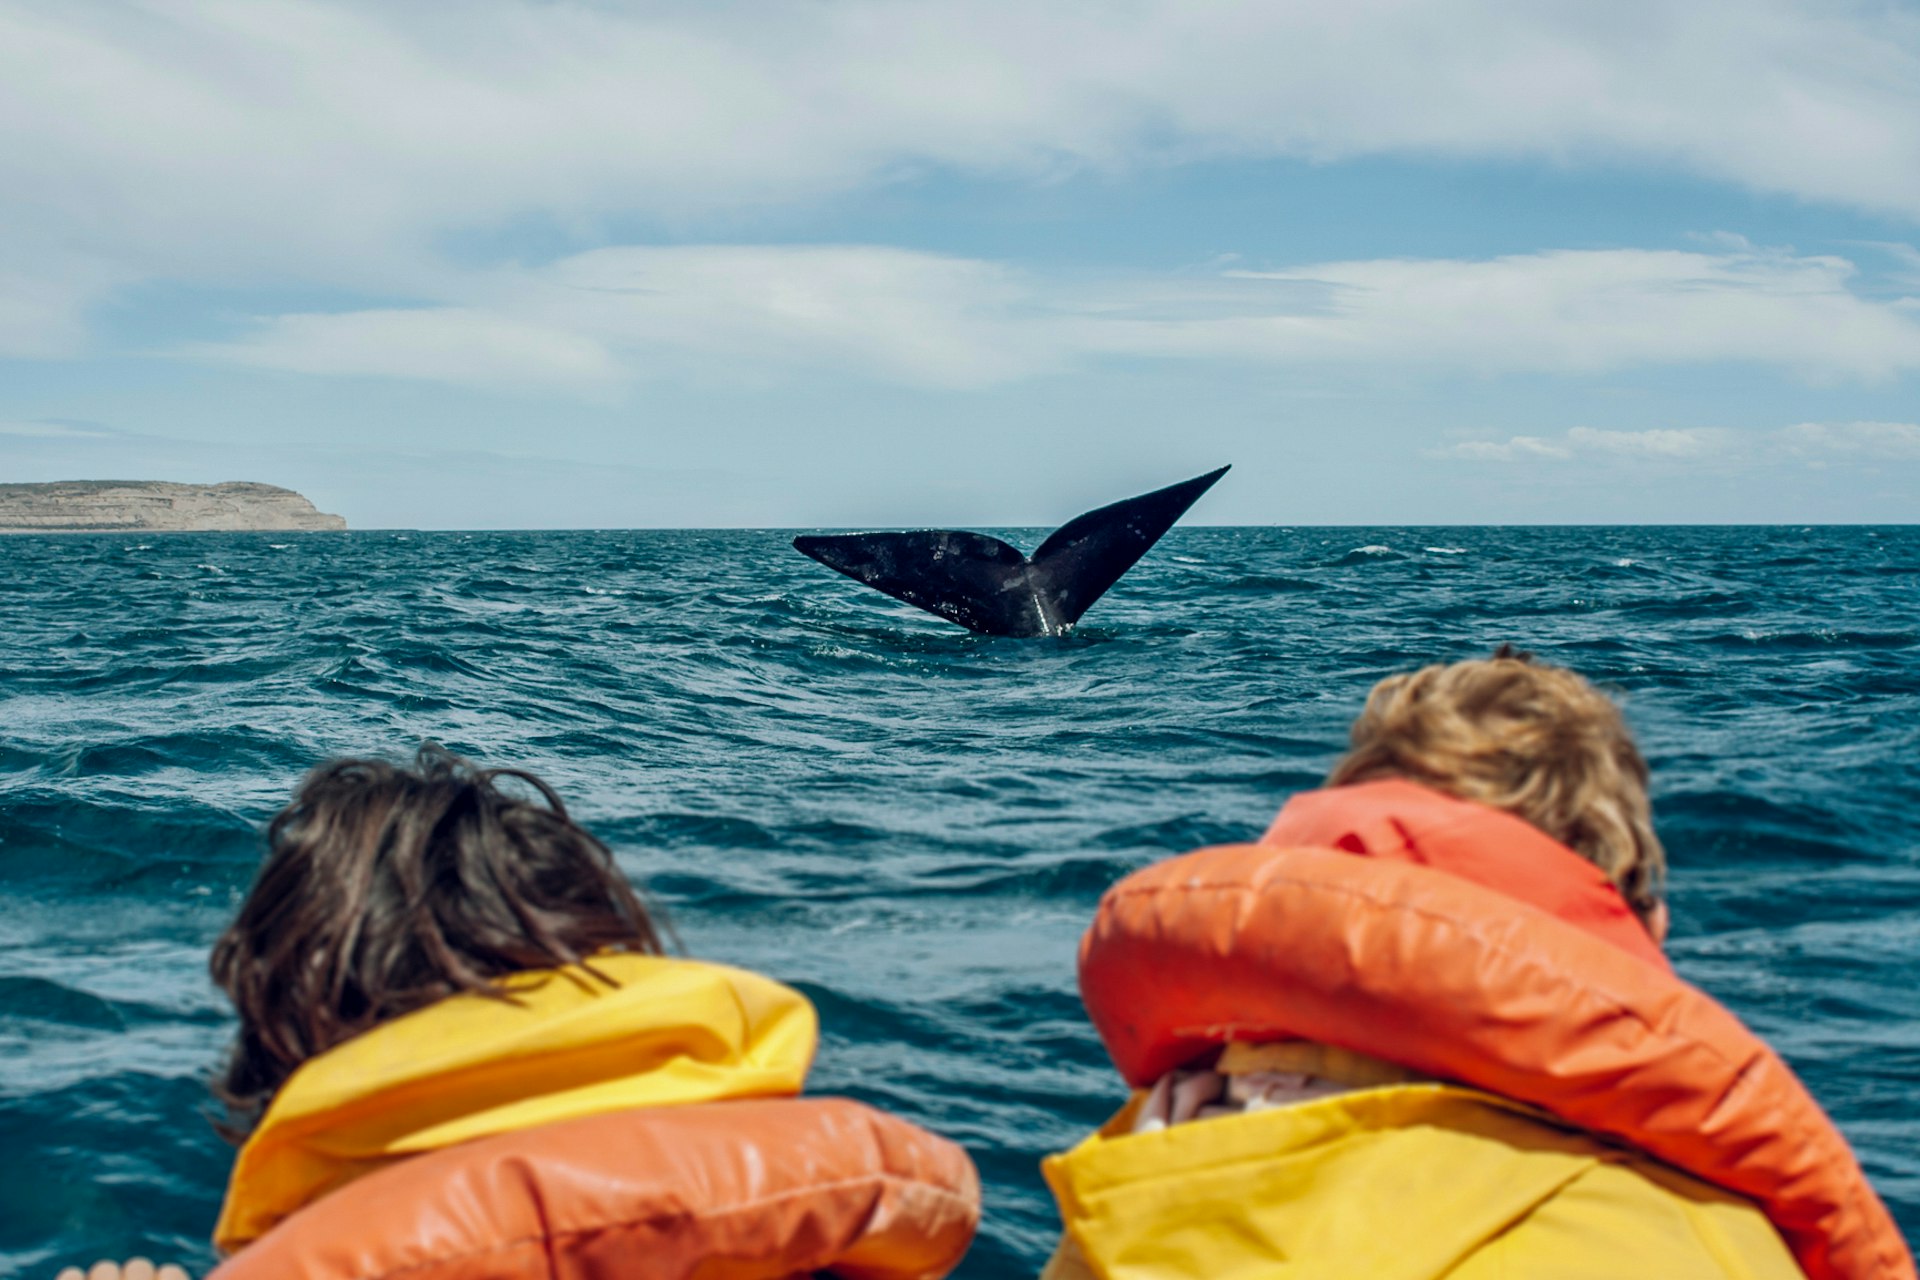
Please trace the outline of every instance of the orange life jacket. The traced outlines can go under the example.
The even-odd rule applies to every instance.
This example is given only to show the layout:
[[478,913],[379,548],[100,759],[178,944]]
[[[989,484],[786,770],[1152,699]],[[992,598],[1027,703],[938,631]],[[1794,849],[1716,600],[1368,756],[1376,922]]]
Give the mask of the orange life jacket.
[[979,1219],[978,1186],[963,1151],[906,1122],[843,1098],[741,1100],[619,1112],[551,1124],[415,1156],[353,1181],[286,1219],[217,1269],[208,1280],[643,1280],[771,1280],[828,1271],[851,1280],[930,1280],[947,1274],[965,1253]]
[[1611,885],[1588,863],[1519,819],[1404,782],[1386,781],[1316,792],[1291,802],[1260,844],[1212,848],[1145,868],[1109,890],[1081,946],[1080,979],[1085,1006],[1123,1077],[1139,1086],[1228,1042],[1306,1039],[1353,1050],[1536,1106],[1577,1127],[1619,1139],[1688,1173],[1752,1199],[1769,1217],[1811,1280],[1912,1280],[1911,1255],[1846,1142],[1782,1061],[1724,1008],[1674,975]]
[[377,1027],[307,1062],[284,1084],[236,1161],[215,1242],[235,1255],[214,1274],[221,1280],[595,1280],[775,1280],[822,1271],[869,1280],[935,1280],[961,1260],[979,1219],[978,1178],[961,1148],[907,1122],[846,1099],[797,1097],[818,1038],[814,1009],[797,991],[741,969],[652,955],[604,954],[587,965],[509,976],[496,996],[461,994]]

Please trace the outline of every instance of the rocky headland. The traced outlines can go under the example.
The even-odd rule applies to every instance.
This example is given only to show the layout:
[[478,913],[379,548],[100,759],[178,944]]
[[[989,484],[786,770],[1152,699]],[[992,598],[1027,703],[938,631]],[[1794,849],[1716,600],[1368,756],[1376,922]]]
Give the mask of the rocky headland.
[[0,533],[250,531],[292,531],[345,530],[344,518],[318,511],[308,499],[290,490],[262,483],[232,482],[204,485],[146,481],[64,481],[32,484],[0,484]]

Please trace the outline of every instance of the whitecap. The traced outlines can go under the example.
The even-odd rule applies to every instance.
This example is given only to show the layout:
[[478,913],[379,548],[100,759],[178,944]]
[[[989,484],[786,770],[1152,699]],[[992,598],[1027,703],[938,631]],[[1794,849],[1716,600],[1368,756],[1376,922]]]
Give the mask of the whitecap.
[[294,544],[280,543],[268,544],[269,549],[281,550],[288,549]]
[[1460,555],[1467,554],[1467,548],[1453,547],[1430,546],[1422,549],[1427,553],[1441,555]]
[[1612,562],[1614,566],[1623,568],[1632,567],[1640,563],[1632,558],[1618,558]]
[[1392,547],[1376,544],[1371,544],[1354,549],[1350,554],[1367,555],[1389,555],[1394,553]]
[[215,574],[224,576],[227,571],[214,564],[200,563],[195,566],[196,568],[210,572]]

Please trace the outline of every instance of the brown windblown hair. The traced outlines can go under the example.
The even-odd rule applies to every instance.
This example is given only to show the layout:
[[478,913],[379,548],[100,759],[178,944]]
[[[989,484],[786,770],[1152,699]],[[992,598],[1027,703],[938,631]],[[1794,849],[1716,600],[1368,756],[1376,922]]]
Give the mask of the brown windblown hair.
[[1665,853],[1654,831],[1647,792],[1648,769],[1615,704],[1578,675],[1503,645],[1491,659],[1431,666],[1377,683],[1351,732],[1351,751],[1333,768],[1329,787],[1398,776],[1518,816],[1600,867],[1643,921],[1651,922],[1664,891]]
[[[216,943],[209,964],[214,981],[233,1001],[241,1026],[215,1093],[228,1112],[221,1131],[237,1142],[255,1126],[277,1090],[301,1063],[380,1023],[461,992],[498,993],[495,980],[515,972],[578,963],[605,949],[659,954],[661,938],[640,900],[600,841],[570,820],[556,792],[529,772],[477,768],[437,747],[427,746],[409,769],[376,760],[341,759],[316,768],[266,830],[268,853],[239,914]],[[534,794],[527,798],[497,785],[510,778]]]

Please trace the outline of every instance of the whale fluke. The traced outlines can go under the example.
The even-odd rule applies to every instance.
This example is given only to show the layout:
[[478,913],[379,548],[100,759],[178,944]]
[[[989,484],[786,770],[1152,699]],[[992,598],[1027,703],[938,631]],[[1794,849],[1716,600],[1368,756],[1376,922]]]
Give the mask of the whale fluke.
[[825,565],[889,595],[982,634],[1023,637],[1061,634],[1069,628],[1230,468],[1224,466],[1201,476],[1081,514],[1051,534],[1030,558],[1000,539],[977,533],[941,530],[798,536],[793,547]]

